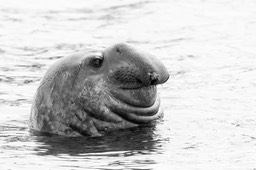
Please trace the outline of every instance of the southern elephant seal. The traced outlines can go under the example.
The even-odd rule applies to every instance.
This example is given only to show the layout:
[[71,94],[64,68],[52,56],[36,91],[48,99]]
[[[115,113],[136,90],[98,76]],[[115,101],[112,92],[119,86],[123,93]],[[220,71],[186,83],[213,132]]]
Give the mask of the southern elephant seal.
[[100,136],[105,134],[106,132],[133,127],[145,124],[149,124],[162,117],[163,112],[160,106],[160,100],[157,92],[156,85],[166,82],[169,78],[169,74],[163,64],[153,56],[145,52],[140,51],[127,44],[121,43],[110,47],[102,51],[82,51],[63,58],[59,60],[50,67],[41,81],[40,85],[36,92],[32,105],[29,127],[32,131],[69,136]]

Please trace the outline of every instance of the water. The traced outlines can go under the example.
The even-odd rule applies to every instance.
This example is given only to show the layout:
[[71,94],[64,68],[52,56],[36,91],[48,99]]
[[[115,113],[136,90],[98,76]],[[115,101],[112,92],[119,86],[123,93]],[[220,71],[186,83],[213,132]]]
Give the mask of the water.
[[[256,1],[250,0],[189,0],[185,1],[169,0],[144,0],[138,1],[132,0],[122,1],[112,0],[108,1],[98,0],[93,1],[73,0],[46,0],[42,1],[24,0],[20,1],[10,0],[0,0],[0,169],[151,169],[256,169],[256,104]],[[34,136],[28,132],[28,122],[32,98],[41,78],[47,69],[55,60],[82,48],[107,46],[113,43],[125,41],[156,54],[166,66],[171,76],[167,83],[158,87],[165,113],[165,118],[155,127],[146,127],[142,129],[133,129],[98,138],[73,138]]]

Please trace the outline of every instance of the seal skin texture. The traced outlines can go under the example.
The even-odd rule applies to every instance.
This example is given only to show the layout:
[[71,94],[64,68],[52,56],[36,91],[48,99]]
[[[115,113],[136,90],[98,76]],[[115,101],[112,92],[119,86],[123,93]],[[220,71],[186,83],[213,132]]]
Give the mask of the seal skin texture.
[[160,106],[160,99],[158,95],[156,85],[161,84],[167,81],[169,77],[167,70],[161,62],[152,55],[136,49],[128,44],[121,43],[112,46],[102,51],[82,51],[60,59],[50,67],[42,79],[34,97],[32,105],[29,125],[31,132],[38,132],[68,136],[101,136],[112,131],[134,127],[147,124],[151,124],[163,116],[163,112]]

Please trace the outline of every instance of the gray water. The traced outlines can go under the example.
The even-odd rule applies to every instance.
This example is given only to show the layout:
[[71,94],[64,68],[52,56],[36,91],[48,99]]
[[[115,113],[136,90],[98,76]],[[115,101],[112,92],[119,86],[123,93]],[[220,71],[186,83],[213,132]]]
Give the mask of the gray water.
[[[256,0],[177,0],[124,0],[120,1],[114,0],[103,1],[67,0],[0,0],[0,169],[146,169],[249,169],[256,170],[256,18]],[[106,47],[111,44],[124,41],[153,53],[166,65],[171,76],[167,83],[158,87],[165,113],[163,120],[155,127],[147,127],[140,129],[132,129],[103,137],[95,138],[75,138],[34,136],[29,133],[27,124],[29,117],[32,99],[41,78],[51,64],[58,59],[77,50],[89,47]]]

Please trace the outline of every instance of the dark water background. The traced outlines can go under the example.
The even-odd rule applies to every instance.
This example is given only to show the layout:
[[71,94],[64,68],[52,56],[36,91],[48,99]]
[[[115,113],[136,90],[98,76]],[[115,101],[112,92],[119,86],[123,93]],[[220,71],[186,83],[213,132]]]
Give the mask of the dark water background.
[[[256,169],[256,28],[256,1],[252,0],[133,0],[122,1],[114,0],[105,1],[101,0],[88,1],[82,0],[0,0],[0,169],[148,169]],[[27,125],[29,117],[32,98],[41,78],[47,69],[55,60],[80,49],[88,47],[100,47],[123,41],[128,42],[136,46],[147,50],[156,55],[166,66],[171,76],[167,83],[158,87],[165,113],[163,121],[153,128],[132,129],[101,138],[71,138],[34,136],[29,134]]]

